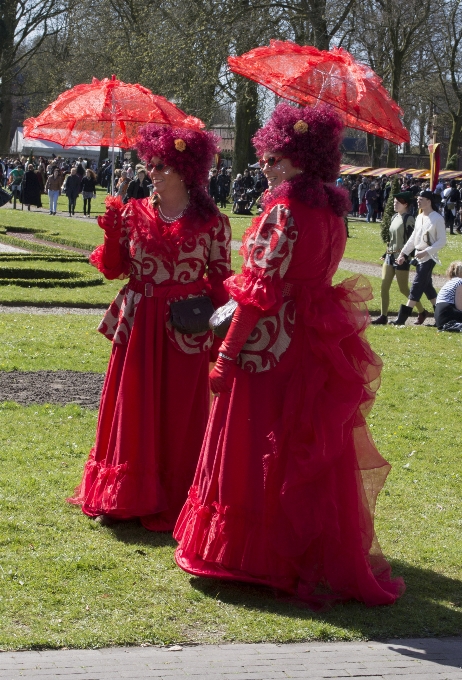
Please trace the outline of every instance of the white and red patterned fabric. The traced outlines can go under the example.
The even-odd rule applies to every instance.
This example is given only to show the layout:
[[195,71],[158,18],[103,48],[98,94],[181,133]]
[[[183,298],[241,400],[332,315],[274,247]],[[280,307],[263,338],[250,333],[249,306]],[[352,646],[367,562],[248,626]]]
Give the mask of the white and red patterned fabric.
[[209,406],[208,370],[213,340],[212,333],[182,335],[170,325],[170,302],[207,293],[216,307],[229,299],[222,282],[230,275],[230,227],[227,217],[220,214],[200,223],[186,215],[173,224],[165,225],[148,199],[130,201],[126,206],[110,200],[107,213],[99,222],[109,238],[91,256],[91,261],[108,279],[130,278],[104,315],[99,330],[114,343],[102,395],[95,445],[86,464],[82,481],[70,502],[81,505],[84,513],[90,516],[105,514],[121,519],[140,517],[144,526],[151,530],[171,530],[187,495],[194,473],[207,421]]
[[[224,283],[243,311],[259,309],[258,334],[245,344],[241,366],[235,369],[230,392],[223,391],[215,397],[193,485],[173,533],[179,542],[175,559],[181,568],[194,575],[265,584],[303,600],[316,609],[338,600],[357,599],[369,605],[393,603],[405,587],[401,579],[391,579],[389,566],[381,552],[373,529],[375,501],[390,468],[376,449],[365,420],[380,382],[381,360],[370,348],[364,334],[370,319],[364,302],[372,296],[367,280],[357,275],[333,287],[332,280],[346,246],[345,222],[329,208],[316,208],[288,196],[269,203],[244,238],[242,274],[231,277]],[[232,346],[234,329],[231,324],[229,341]],[[279,342],[283,350],[273,349]]]

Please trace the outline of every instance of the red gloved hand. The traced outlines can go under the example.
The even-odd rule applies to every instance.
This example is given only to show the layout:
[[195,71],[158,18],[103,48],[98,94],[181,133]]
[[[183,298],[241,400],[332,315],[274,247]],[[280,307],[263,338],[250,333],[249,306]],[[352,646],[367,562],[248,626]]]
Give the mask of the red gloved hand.
[[104,266],[108,269],[114,269],[120,265],[122,261],[121,247],[119,241],[120,235],[120,231],[117,231],[112,234],[105,233],[104,238],[103,261]]
[[119,196],[116,197],[108,196],[105,202],[107,210],[103,216],[98,216],[97,221],[99,226],[110,236],[114,235],[115,237],[120,232],[122,224],[120,211],[122,210],[123,204]]
[[217,394],[223,392],[231,392],[237,367],[236,360],[230,361],[219,356],[214,368],[209,375],[211,389],[213,394]]
[[237,367],[237,357],[261,315],[260,311],[254,307],[248,306],[243,307],[238,305],[235,312],[229,329],[225,339],[221,345],[217,362],[210,374],[210,382],[212,393],[231,392]]

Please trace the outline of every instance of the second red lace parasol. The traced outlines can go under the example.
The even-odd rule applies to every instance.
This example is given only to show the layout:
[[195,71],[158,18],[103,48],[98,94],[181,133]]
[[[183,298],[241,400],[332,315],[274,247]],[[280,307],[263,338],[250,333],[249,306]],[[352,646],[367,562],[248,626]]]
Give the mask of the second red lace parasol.
[[272,40],[269,46],[258,47],[238,57],[229,57],[228,62],[232,71],[265,86],[280,96],[302,105],[316,106],[319,101],[332,105],[341,116],[346,126],[375,134],[397,144],[410,141],[409,133],[402,123],[402,110],[391,98],[378,75],[367,66],[356,61],[351,54],[341,48],[334,48],[329,51],[323,51],[311,46],[301,46],[289,41]]

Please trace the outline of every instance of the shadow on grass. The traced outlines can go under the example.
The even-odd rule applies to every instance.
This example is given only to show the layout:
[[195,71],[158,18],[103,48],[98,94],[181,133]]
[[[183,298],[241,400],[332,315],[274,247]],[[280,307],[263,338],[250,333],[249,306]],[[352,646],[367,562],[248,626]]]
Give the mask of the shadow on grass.
[[[377,639],[407,637],[424,637],[462,635],[462,581],[456,580],[426,569],[419,568],[402,562],[393,562],[393,573],[404,578],[407,588],[406,592],[393,606],[367,607],[356,601],[338,604],[331,609],[320,612],[314,612],[302,603],[290,602],[274,593],[272,589],[248,584],[191,577],[191,586],[211,598],[218,598],[222,601],[236,606],[243,605],[258,612],[274,614],[288,617],[321,622],[344,630],[348,639],[348,631],[357,638],[358,634],[367,639]],[[329,639],[327,627],[325,639]]]
[[147,531],[138,520],[120,522],[107,528],[117,540],[129,545],[142,545],[152,547],[170,547],[175,548],[178,544],[173,538],[171,532],[161,532]]

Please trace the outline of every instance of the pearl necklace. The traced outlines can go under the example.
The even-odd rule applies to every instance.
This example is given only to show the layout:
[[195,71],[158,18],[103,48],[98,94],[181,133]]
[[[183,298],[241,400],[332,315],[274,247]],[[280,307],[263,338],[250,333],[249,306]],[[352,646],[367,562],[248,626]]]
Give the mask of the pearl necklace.
[[173,217],[166,217],[162,211],[160,204],[157,207],[159,215],[164,222],[168,224],[171,224],[182,218],[189,206],[189,200],[188,202],[184,209],[177,215]]

